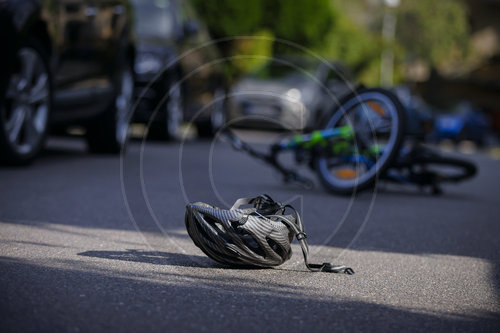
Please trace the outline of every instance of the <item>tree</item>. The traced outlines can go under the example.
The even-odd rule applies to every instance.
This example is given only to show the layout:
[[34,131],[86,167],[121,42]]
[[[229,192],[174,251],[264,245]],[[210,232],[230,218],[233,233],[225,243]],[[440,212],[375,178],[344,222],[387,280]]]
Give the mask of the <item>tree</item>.
[[325,34],[329,31],[332,21],[332,12],[329,0],[298,0],[290,1],[268,0],[249,0],[245,1],[227,0],[208,1],[204,0],[195,0],[194,4],[215,38],[242,35],[251,35],[262,30],[267,30],[272,32],[274,36],[291,41],[306,47],[314,47],[324,42]]
[[417,1],[409,0],[403,0],[397,10],[397,20],[396,39],[398,43],[405,50],[406,58],[410,61],[420,59],[425,61],[432,65],[442,65],[447,62],[454,61],[461,61],[467,56],[469,35],[467,17],[466,7],[463,1],[459,0],[421,0]]
[[283,1],[274,0],[272,1],[264,1],[264,12],[262,25],[273,32],[277,38],[291,41],[307,48],[313,48],[324,44],[326,40],[326,35],[330,29],[334,20],[334,13],[329,0],[305,0]]
[[230,0],[218,0],[214,1],[200,0],[195,0],[193,3],[214,38],[243,35],[251,35],[262,29],[263,13],[262,9],[264,0],[250,0],[246,1]]
[[236,38],[227,43],[219,44],[224,57],[241,56],[225,65],[228,74],[237,76],[252,70],[266,62],[266,58],[270,58],[274,53],[301,53],[300,49],[292,47],[280,42],[272,42],[276,39],[283,39],[297,44],[306,48],[317,47],[324,44],[327,33],[330,29],[333,19],[333,14],[329,0],[298,0],[290,1],[268,0],[250,0],[246,1],[228,0],[207,1],[203,0],[192,1],[214,38],[237,36],[247,36],[251,38]]

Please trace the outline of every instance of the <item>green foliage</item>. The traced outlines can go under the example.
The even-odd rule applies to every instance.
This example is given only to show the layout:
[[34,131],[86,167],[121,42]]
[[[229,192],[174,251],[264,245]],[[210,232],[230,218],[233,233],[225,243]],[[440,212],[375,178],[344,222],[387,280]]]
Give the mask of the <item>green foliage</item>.
[[[396,56],[394,72],[396,81],[405,79],[403,75],[405,66],[417,59],[426,61],[428,64],[437,66],[463,60],[467,54],[468,37],[466,5],[463,0],[401,0],[399,7],[388,9],[380,2],[361,0],[220,0],[192,0],[198,12],[205,22],[214,38],[233,36],[262,36],[266,38],[238,39],[221,46],[223,56],[248,55],[252,53],[256,56],[236,59],[229,62],[227,72],[234,76],[242,75],[255,68],[262,65],[266,58],[278,53],[302,53],[297,49],[275,40],[282,39],[294,42],[317,53],[326,58],[339,60],[345,63],[363,83],[370,85],[378,84],[380,72],[380,59],[383,48],[392,48]],[[396,41],[385,45],[381,38],[382,20],[386,10],[392,10],[396,16]]]
[[[193,3],[211,32],[212,37],[216,38],[236,36],[253,36],[257,38],[235,38],[232,42],[219,45],[224,56],[234,57],[236,54],[244,57],[234,58],[227,64],[226,72],[232,77],[242,75],[260,66],[275,53],[301,53],[300,49],[277,42],[273,43],[275,37],[296,43],[302,47],[308,48],[321,45],[325,42],[325,38],[331,26],[333,15],[330,5],[329,0],[298,0],[290,1],[268,0],[250,0],[246,1],[228,0],[207,1],[203,0],[194,0]],[[253,57],[244,56],[251,53]]]
[[263,30],[248,38],[243,38],[234,42],[233,54],[234,58],[233,62],[235,67],[242,72],[250,72],[262,66],[269,61],[269,58],[272,54],[274,39],[272,33],[267,30]]
[[192,2],[208,26],[212,34],[216,38],[220,37],[244,35],[251,35],[263,29],[271,31],[276,37],[292,41],[306,47],[318,45],[324,41],[324,36],[331,26],[332,16],[329,0],[298,0],[290,1],[268,0],[248,0],[244,1],[232,0],[220,0],[214,1],[196,0]]
[[[397,41],[404,49],[409,60],[420,58],[432,64],[437,65],[447,61],[463,59],[467,55],[468,37],[468,27],[466,7],[463,1],[459,0],[403,0],[400,6],[397,10],[397,22],[396,37]],[[450,59],[450,57],[455,57],[459,59]]]
[[274,0],[265,2],[264,13],[264,26],[273,31],[276,37],[294,42],[304,47],[312,47],[320,45],[325,42],[325,36],[330,29],[333,21],[333,12],[328,0],[305,0],[283,1]]
[[214,38],[241,35],[250,35],[261,29],[263,17],[262,6],[263,0],[250,0],[246,1],[232,0],[195,0],[193,2],[198,12],[205,22]]
[[269,61],[272,56],[274,39],[273,34],[267,30],[260,30],[252,36],[244,37],[236,39],[231,43],[231,49],[227,51],[229,59],[230,59],[226,71],[230,78],[236,77],[253,71],[261,67]]
[[366,29],[356,24],[346,16],[339,16],[327,36],[327,41],[323,47],[317,51],[327,58],[343,60],[357,77],[363,77],[365,83],[370,85],[375,84],[378,78],[380,64],[379,59],[381,53],[382,47],[381,39]]

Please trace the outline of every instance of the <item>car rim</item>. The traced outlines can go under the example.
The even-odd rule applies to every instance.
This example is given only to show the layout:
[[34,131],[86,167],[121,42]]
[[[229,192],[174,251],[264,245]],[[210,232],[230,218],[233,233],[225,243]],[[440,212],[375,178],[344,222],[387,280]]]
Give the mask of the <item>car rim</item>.
[[133,86],[134,84],[132,75],[130,71],[128,69],[122,73],[120,89],[120,92],[116,99],[116,139],[119,144],[124,144],[127,138],[129,129],[129,119],[128,119],[133,93]]
[[224,105],[224,100],[225,94],[223,89],[219,88],[214,93],[214,104],[210,119],[212,129],[215,131],[222,127],[223,126],[225,122]]
[[175,84],[170,90],[170,95],[166,106],[167,108],[167,131],[169,136],[171,137],[176,136],[179,130],[180,126],[183,119],[182,100],[181,89],[179,84]]
[[41,58],[35,50],[30,48],[23,48],[19,50],[18,55],[20,62],[20,71],[11,76],[6,94],[6,107],[3,113],[3,117],[2,122],[8,141],[13,149],[19,154],[28,155],[41,143],[47,127],[50,102],[49,94],[50,90],[49,77],[48,71]]

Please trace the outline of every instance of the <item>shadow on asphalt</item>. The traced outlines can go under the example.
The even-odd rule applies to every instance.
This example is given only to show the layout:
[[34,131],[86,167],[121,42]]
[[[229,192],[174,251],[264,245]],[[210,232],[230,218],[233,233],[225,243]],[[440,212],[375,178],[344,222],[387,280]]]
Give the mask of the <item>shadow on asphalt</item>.
[[224,266],[217,263],[207,257],[192,255],[187,255],[179,253],[173,253],[158,251],[147,251],[131,249],[127,249],[126,251],[89,251],[78,253],[78,255],[90,257],[133,262],[146,263],[157,265],[169,265],[187,267],[205,267],[219,268]]
[[194,255],[189,255],[178,253],[172,253],[161,251],[149,251],[130,249],[124,251],[87,251],[79,253],[77,255],[98,258],[131,262],[146,263],[157,265],[164,265],[186,267],[213,268],[220,268],[230,270],[237,270],[241,269],[254,271],[259,270],[271,270],[273,269],[283,271],[304,272],[304,270],[286,269],[278,267],[268,268],[249,266],[229,266],[221,264],[207,257]]
[[[243,281],[191,276],[188,283],[181,282],[186,275],[167,274],[157,279],[122,272],[120,277],[108,272],[94,272],[48,267],[7,259],[0,259],[0,309],[2,316],[0,323],[0,331],[103,331],[112,327],[115,331],[126,332],[149,331],[153,332],[180,331],[191,329],[214,331],[234,329],[238,331],[271,331],[308,332],[313,326],[316,331],[392,331],[416,332],[429,331],[451,331],[468,332],[472,331],[499,332],[499,320],[493,312],[467,315],[434,313],[426,313],[366,302],[349,300],[317,299],[309,295],[306,288],[289,285],[285,288],[271,282],[263,286],[251,279]],[[47,299],[57,300],[47,306]],[[290,320],[275,320],[287,316]]]

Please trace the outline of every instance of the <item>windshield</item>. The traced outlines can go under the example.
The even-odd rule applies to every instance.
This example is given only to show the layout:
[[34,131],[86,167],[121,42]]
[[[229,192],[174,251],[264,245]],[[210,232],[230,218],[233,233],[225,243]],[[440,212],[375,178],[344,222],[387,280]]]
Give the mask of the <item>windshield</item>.
[[135,11],[135,16],[136,20],[135,25],[135,31],[137,36],[141,38],[168,38],[174,36],[174,9],[170,0],[132,0]]
[[316,71],[315,67],[310,64],[305,65],[303,64],[297,64],[293,67],[294,64],[290,64],[282,63],[274,61],[270,63],[249,75],[252,77],[260,80],[277,79],[290,81],[303,80],[311,80],[311,76],[314,76]]

